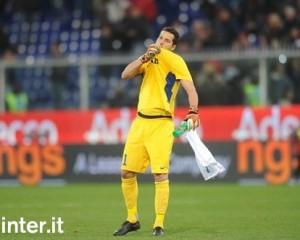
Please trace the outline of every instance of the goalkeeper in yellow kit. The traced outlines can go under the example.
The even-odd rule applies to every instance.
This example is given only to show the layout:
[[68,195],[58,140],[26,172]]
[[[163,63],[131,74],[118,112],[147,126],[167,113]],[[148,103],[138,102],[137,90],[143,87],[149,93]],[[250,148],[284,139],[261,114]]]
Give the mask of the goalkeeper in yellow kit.
[[181,84],[187,93],[189,105],[189,111],[185,119],[193,119],[191,128],[195,128],[199,125],[198,108],[198,97],[189,71],[184,60],[178,55],[173,52],[176,46],[179,36],[178,32],[172,27],[164,27],[161,32],[155,43],[150,45],[145,54],[128,64],[122,73],[122,79],[126,80],[134,77],[140,74],[144,77],[140,90],[137,116],[133,122],[125,145],[121,167],[122,190],[128,215],[126,220],[119,229],[114,232],[114,236],[121,236],[126,234],[131,231],[135,231],[141,228],[138,218],[137,202],[138,192],[138,188],[136,175],[145,171],[149,164],[155,181],[155,210],[156,216],[153,228],[153,236],[160,236],[164,234],[164,219],[168,205],[169,193],[169,182],[168,177],[170,156],[172,151],[173,141],[172,131],[174,130],[174,124],[173,120],[176,95]]

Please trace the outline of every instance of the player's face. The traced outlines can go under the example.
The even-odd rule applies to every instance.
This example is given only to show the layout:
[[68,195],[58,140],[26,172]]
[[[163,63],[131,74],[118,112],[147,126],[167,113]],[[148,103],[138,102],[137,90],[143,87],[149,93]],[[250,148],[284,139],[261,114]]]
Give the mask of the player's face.
[[161,31],[160,35],[159,36],[156,41],[156,44],[163,48],[169,49],[170,50],[174,50],[176,46],[176,45],[173,44],[174,36],[172,33],[165,31]]

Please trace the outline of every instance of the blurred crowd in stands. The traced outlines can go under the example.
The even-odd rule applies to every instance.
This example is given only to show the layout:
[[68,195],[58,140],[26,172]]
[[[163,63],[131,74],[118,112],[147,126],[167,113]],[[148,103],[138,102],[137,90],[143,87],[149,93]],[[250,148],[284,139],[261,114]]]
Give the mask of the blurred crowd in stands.
[[[172,25],[180,32],[181,40],[176,48],[179,53],[196,53],[221,49],[242,50],[256,48],[300,48],[300,0],[126,0],[0,0],[0,57],[6,61],[31,56],[38,58],[44,57],[61,58],[71,54],[80,55],[97,55],[140,54],[151,41],[155,39],[161,28],[166,25]],[[202,105],[231,105],[248,104],[254,106],[261,104],[257,64],[243,65],[236,63],[224,63],[216,60],[200,63],[191,68]],[[6,75],[8,99],[12,99],[10,93],[21,92],[29,94],[27,98],[20,98],[24,102],[20,107],[33,109],[42,108],[57,108],[72,107],[78,105],[79,92],[78,87],[78,69],[63,67],[58,67],[48,70],[34,69],[29,71],[23,69],[21,73],[8,69]],[[102,66],[97,68],[89,68],[91,99],[91,107],[104,107],[135,106],[139,84],[136,80],[131,83],[119,83],[120,67]],[[300,103],[300,58],[294,58],[285,65],[276,61],[269,64],[268,80],[270,104],[285,104]],[[178,104],[184,104],[184,97],[179,97]],[[37,93],[28,90],[36,87]]]

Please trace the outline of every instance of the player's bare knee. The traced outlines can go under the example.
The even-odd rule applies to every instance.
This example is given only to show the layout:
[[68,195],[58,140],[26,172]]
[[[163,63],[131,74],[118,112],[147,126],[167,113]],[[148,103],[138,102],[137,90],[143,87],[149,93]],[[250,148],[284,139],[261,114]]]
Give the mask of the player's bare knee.
[[121,177],[125,179],[132,178],[136,176],[136,173],[128,171],[122,170],[121,175]]
[[159,174],[154,174],[154,178],[155,182],[159,182],[163,181],[168,180],[168,174],[164,173],[157,173]]

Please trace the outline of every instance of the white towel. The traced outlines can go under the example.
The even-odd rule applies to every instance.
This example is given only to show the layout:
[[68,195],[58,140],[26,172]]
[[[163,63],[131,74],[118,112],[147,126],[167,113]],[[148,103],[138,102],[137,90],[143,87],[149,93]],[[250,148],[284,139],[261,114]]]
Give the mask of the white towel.
[[197,132],[192,130],[185,133],[185,135],[195,154],[196,161],[202,175],[205,180],[208,180],[212,178],[225,171],[225,168],[218,162],[215,159],[211,153],[208,149],[203,143],[200,139],[197,133]]

